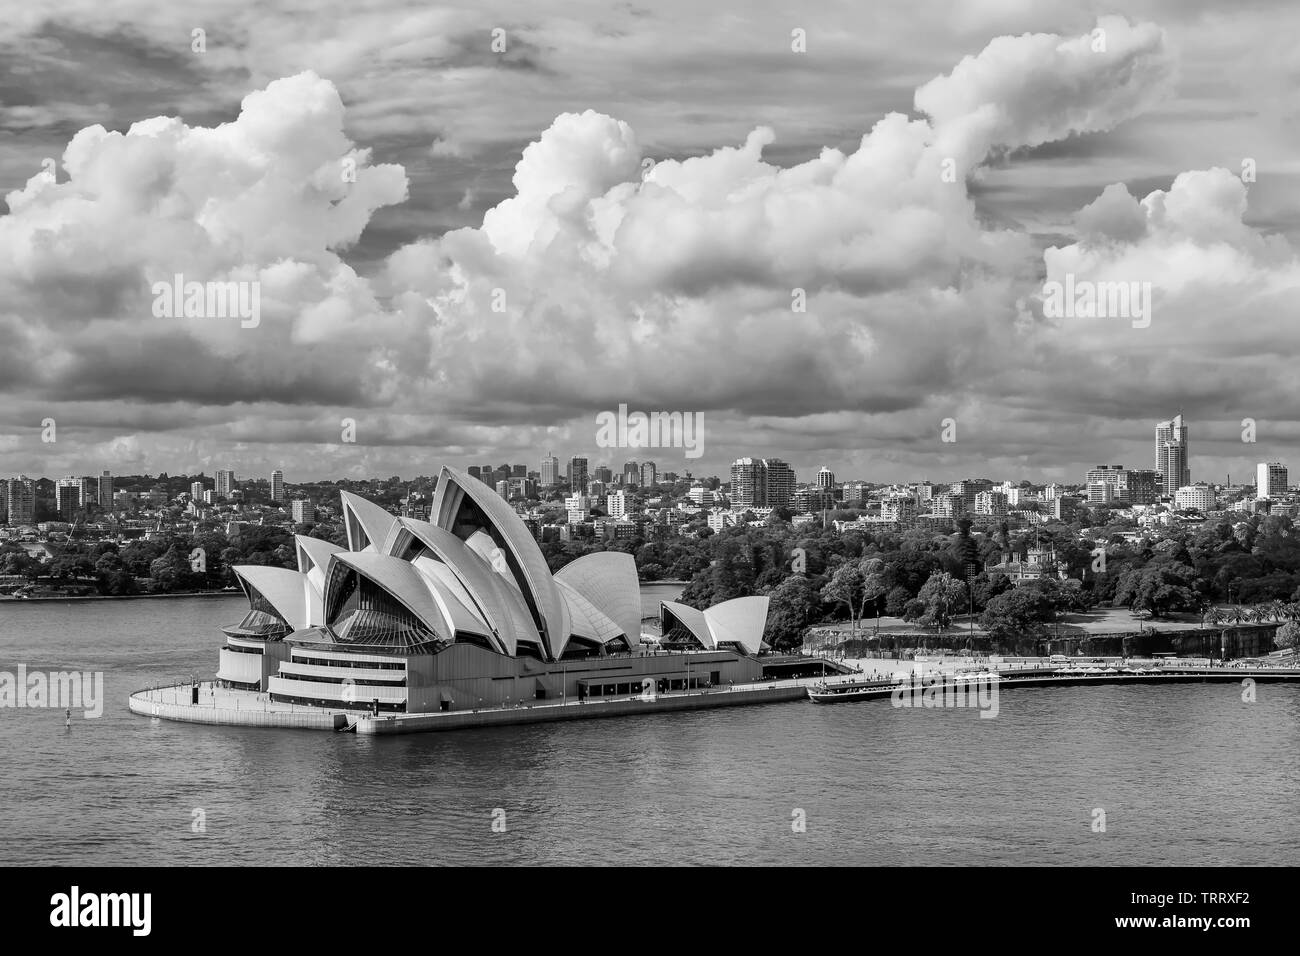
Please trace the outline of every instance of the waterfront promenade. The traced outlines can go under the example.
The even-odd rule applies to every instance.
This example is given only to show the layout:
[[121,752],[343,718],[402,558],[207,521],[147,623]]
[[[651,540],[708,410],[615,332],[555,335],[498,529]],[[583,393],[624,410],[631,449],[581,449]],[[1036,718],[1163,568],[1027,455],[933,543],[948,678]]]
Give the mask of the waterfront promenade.
[[[219,688],[211,681],[185,683],[141,690],[131,694],[127,705],[133,714],[185,722],[294,729],[353,730],[366,735],[440,731],[476,727],[536,723],[748,705],[805,699],[807,686],[817,680],[813,678],[766,681],[687,691],[576,700],[523,702],[509,707],[468,709],[417,714],[383,714],[374,718],[367,709],[333,709],[272,701],[267,693]],[[198,703],[193,700],[194,686],[198,687]]]
[[[367,709],[332,709],[272,701],[267,693],[220,688],[212,680],[144,689],[131,694],[127,705],[133,714],[186,722],[238,726],[341,731],[385,735],[624,716],[805,700],[808,687],[822,683],[822,678],[799,678],[670,693],[576,700],[526,702],[505,707],[372,716]],[[1300,681],[1300,667],[1274,664],[1222,665],[1170,660],[1105,661],[1100,664],[1078,661],[1068,665],[1037,659],[1014,659],[988,663],[959,658],[930,661],[863,660],[842,662],[861,673],[826,679],[824,684],[833,687],[874,678],[910,683],[913,674],[938,680],[941,685],[952,682],[959,673],[997,673],[999,688],[1139,683],[1240,682],[1248,678],[1259,682]],[[889,698],[892,687],[871,692],[872,697]]]

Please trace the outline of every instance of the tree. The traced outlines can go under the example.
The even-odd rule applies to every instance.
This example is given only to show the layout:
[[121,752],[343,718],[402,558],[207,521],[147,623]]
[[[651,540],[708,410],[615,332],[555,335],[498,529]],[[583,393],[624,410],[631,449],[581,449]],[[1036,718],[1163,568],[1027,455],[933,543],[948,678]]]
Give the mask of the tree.
[[885,614],[894,617],[903,617],[908,602],[912,600],[912,596],[908,589],[900,585],[894,587],[888,592],[885,602]]
[[965,585],[947,572],[934,572],[922,587],[917,597],[925,609],[917,622],[923,626],[932,626],[942,629],[948,626],[951,622],[953,612],[960,608],[965,596]]
[[1013,588],[1014,586],[1005,574],[995,572],[991,575],[982,571],[972,580],[975,609],[982,609],[987,607],[992,598]]
[[823,587],[821,591],[822,600],[828,603],[843,604],[847,607],[853,631],[857,631],[858,613],[863,601],[864,580],[861,570],[854,564],[844,563],[837,568],[830,579]]
[[1300,623],[1290,621],[1280,626],[1275,633],[1274,640],[1276,648],[1281,649],[1295,648],[1300,645]]
[[108,552],[103,554],[95,564],[95,572],[98,582],[100,593],[108,595],[128,595],[137,593],[138,589],[134,577],[121,559],[120,555],[114,552]]
[[1127,571],[1119,580],[1113,602],[1117,606],[1127,606],[1136,612],[1146,610],[1154,617],[1161,617],[1170,611],[1196,607],[1196,595],[1190,584],[1195,575],[1191,568],[1181,563],[1155,563]]
[[1049,595],[1041,589],[1022,587],[1001,593],[991,598],[980,619],[981,625],[992,639],[1003,640],[1024,637],[1035,637],[1045,632],[1045,623],[1054,615],[1054,605]]
[[[948,552],[953,566],[958,569],[963,578],[969,574],[972,578],[980,567],[980,547],[970,535],[971,520],[963,518],[956,522],[957,532],[952,538]],[[969,572],[973,567],[974,573]]]
[[886,595],[888,589],[886,569],[883,560],[877,557],[863,559],[860,568],[863,578],[862,596],[859,614],[859,618],[864,617],[869,605],[876,610],[878,620],[880,600]]
[[817,592],[806,576],[794,575],[787,578],[771,593],[765,635],[765,641],[775,649],[796,648],[801,644],[803,632],[812,621],[818,605]]

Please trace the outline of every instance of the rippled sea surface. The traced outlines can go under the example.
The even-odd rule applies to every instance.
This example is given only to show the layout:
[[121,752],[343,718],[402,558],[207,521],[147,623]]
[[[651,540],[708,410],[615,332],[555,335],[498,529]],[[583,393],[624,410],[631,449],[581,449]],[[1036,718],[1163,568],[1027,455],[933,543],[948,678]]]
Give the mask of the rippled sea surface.
[[[148,684],[213,674],[221,637],[215,626],[240,618],[245,602],[234,597],[0,606],[0,669],[104,671],[105,714],[89,720],[52,710],[0,709],[0,864],[490,864],[494,863],[771,864],[1298,864],[1300,855],[1300,686],[1260,684],[1255,703],[1245,703],[1236,684],[1004,690],[997,719],[980,719],[974,710],[901,710],[880,702],[819,706],[802,702],[691,713],[389,738],[295,731],[209,727],[131,716],[126,695]],[[194,810],[203,810],[205,833],[192,833]]]

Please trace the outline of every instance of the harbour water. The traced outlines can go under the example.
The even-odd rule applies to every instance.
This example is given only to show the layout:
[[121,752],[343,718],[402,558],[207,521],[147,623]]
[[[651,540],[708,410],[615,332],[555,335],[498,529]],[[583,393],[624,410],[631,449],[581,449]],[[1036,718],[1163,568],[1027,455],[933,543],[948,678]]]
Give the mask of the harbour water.
[[[1300,784],[1300,686],[1260,683],[1250,704],[1235,685],[1121,686],[1016,690],[1003,696],[997,720],[980,719],[976,710],[895,710],[884,701],[824,707],[801,703],[391,738],[194,725],[132,716],[125,707],[130,690],[213,673],[221,637],[216,625],[239,619],[244,600],[221,598],[0,605],[0,669],[103,671],[105,712],[96,720],[49,709],[0,710],[1,864],[340,864],[621,863],[644,864],[1295,864],[1300,862],[1300,823],[1293,811]],[[650,608],[677,589],[656,587],[644,596]]]

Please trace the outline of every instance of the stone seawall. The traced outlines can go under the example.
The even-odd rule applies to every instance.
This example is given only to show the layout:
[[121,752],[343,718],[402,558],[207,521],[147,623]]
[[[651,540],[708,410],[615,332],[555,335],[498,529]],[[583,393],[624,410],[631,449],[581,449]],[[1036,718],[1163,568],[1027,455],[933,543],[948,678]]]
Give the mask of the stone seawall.
[[345,726],[347,718],[342,714],[327,712],[247,710],[214,707],[209,705],[162,702],[156,699],[157,691],[138,691],[127,700],[130,711],[136,714],[186,722],[230,726],[265,727],[288,729],[335,730]]
[[432,732],[471,728],[636,715],[748,705],[807,699],[807,688],[801,685],[782,683],[778,685],[676,696],[660,696],[654,699],[589,700],[585,703],[490,710],[444,712],[420,715],[364,716],[357,721],[356,732],[364,734],[390,734]]

